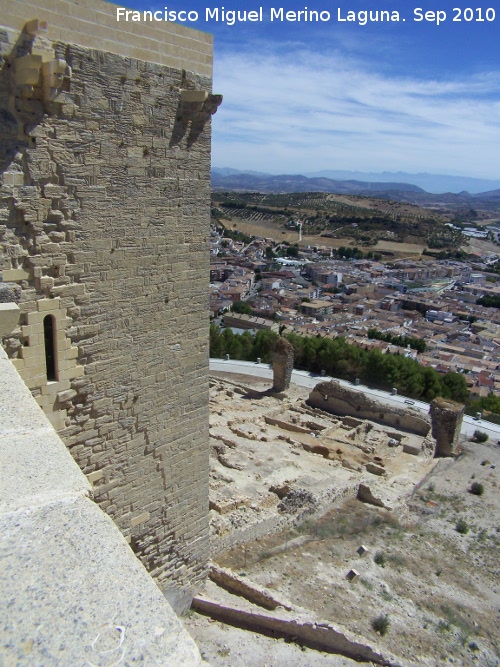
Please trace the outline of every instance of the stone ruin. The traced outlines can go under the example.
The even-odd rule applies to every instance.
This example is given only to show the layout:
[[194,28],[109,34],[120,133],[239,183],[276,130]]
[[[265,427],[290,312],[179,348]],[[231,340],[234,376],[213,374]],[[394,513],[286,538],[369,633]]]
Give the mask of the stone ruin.
[[367,419],[374,422],[420,435],[426,437],[430,431],[431,427],[427,418],[414,410],[389,406],[371,398],[362,392],[345,387],[334,381],[320,382],[311,392],[307,403],[311,406],[339,416],[350,416],[362,419]]
[[294,355],[293,347],[286,339],[281,337],[278,341],[274,349],[272,358],[273,378],[273,384],[272,391],[280,393],[288,390],[290,383],[293,369]]
[[455,456],[458,452],[458,447],[465,406],[440,397],[433,400],[431,404],[430,411],[432,427],[432,434],[436,441],[435,456]]
[[434,457],[453,456],[457,454],[461,429],[465,406],[440,397],[432,401],[429,414],[430,418],[410,408],[391,406],[373,399],[359,391],[342,386],[337,382],[332,381],[319,383],[311,392],[307,403],[311,406],[336,415],[344,416],[348,415],[363,419],[368,419],[372,421],[426,437],[428,442],[431,438],[435,441],[434,450]]
[[211,540],[212,555],[244,542],[281,529],[307,516],[352,498],[390,511],[401,507],[407,495],[436,465],[430,418],[402,407],[396,414],[372,401],[364,406],[369,416],[363,414],[362,405],[355,402],[354,394],[364,395],[350,390],[341,396],[351,401],[356,417],[325,409],[325,394],[317,391],[317,406],[311,399],[312,392],[291,383],[285,396],[270,391],[258,392],[255,386],[265,386],[264,380],[247,386],[237,382],[213,377],[210,386],[211,411],[210,416],[211,469],[210,482]]

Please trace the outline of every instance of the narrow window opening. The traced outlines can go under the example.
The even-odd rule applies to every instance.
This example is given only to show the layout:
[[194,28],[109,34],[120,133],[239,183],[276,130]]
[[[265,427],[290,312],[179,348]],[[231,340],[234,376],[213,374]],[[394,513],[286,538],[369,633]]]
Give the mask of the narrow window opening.
[[47,315],[44,319],[43,323],[44,333],[45,354],[46,366],[47,381],[53,381],[57,380],[56,373],[55,344],[55,334],[54,317],[51,315]]

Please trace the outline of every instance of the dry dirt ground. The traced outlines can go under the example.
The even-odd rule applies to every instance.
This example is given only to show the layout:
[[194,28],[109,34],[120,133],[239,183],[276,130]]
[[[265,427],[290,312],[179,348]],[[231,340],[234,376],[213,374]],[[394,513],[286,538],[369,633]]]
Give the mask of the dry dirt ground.
[[499,246],[492,242],[493,241],[470,238],[463,248],[466,252],[482,254],[491,253],[499,253]]
[[[462,455],[455,459],[441,459],[430,473],[424,461],[420,476],[428,475],[419,488],[415,489],[415,474],[406,478],[407,498],[391,511],[350,498],[336,502],[328,513],[306,515],[295,525],[215,554],[214,561],[299,606],[310,611],[312,618],[330,621],[401,659],[401,663],[434,667],[451,664],[467,667],[498,667],[500,663],[500,572],[500,505],[498,481],[500,466],[500,446],[493,442],[480,445],[464,441]],[[338,655],[322,653],[288,642],[231,627],[192,612],[184,622],[212,667],[294,667],[350,666],[360,664]],[[235,414],[241,418],[241,404],[244,400],[250,422],[256,425],[273,406],[262,406],[268,398],[253,402],[216,378],[211,386],[217,397],[212,427],[221,432],[222,415],[231,422]],[[213,461],[212,487],[221,492],[219,474],[235,473],[227,483],[228,499],[237,489],[250,497],[242,513],[254,512],[262,479],[248,483],[248,465],[242,470],[222,470],[216,455]],[[258,470],[268,467],[268,475],[278,475],[282,462],[274,451],[270,463],[256,449],[256,445],[272,446],[272,432],[265,442],[255,440],[241,441],[237,448],[229,447],[231,456],[238,457],[239,447],[250,447]],[[331,464],[320,455],[301,450],[296,475],[321,482],[321,467]],[[229,594],[209,582],[209,597],[226,601]],[[351,567],[361,574],[357,583],[349,583],[345,577]],[[327,475],[356,473],[336,464]],[[473,482],[482,485],[482,496],[470,492]],[[370,549],[363,557],[356,554],[360,544]],[[211,510],[216,523],[226,518]],[[380,633],[373,626],[377,618],[382,625]],[[248,464],[248,450],[240,460]],[[214,531],[214,547],[219,538]]]

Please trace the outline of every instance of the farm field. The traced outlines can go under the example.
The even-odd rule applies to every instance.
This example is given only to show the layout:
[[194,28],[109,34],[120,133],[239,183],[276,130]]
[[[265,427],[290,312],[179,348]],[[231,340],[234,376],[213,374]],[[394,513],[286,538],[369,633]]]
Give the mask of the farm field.
[[[249,222],[238,220],[221,220],[229,228],[253,236],[259,236],[272,239],[278,243],[284,241],[298,243],[298,234],[295,230],[281,229],[275,224],[267,221],[255,221]],[[400,243],[393,241],[379,240],[374,246],[364,246],[364,250],[372,250],[380,252],[392,252],[396,258],[421,256],[426,244],[408,243]],[[327,248],[336,248],[348,245],[359,245],[359,241],[350,237],[334,238],[325,237],[318,235],[303,235],[300,246],[323,246]]]

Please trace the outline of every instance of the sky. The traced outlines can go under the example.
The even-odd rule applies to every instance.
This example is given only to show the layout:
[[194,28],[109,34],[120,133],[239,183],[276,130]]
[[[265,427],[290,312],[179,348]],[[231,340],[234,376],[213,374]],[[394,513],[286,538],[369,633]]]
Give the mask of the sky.
[[[223,94],[224,100],[213,120],[213,166],[276,173],[304,173],[329,170],[425,172],[500,179],[500,5],[497,0],[351,0],[340,0],[340,4],[319,0],[306,3],[261,1],[261,5],[231,0],[219,4],[195,0],[129,0],[125,4],[133,9],[189,10],[198,12],[199,20],[183,25],[214,33],[214,92]],[[272,7],[296,12],[306,9],[330,13],[330,21],[270,21]],[[262,9],[263,21],[230,24],[221,20],[222,9],[248,11]],[[364,22],[357,12],[399,12],[400,22]],[[219,21],[206,20],[206,9],[219,7]],[[338,21],[350,12],[354,12],[355,21]],[[435,10],[443,11],[438,25]]]

